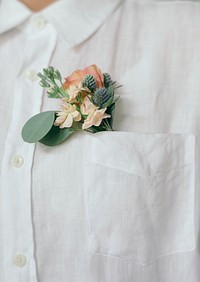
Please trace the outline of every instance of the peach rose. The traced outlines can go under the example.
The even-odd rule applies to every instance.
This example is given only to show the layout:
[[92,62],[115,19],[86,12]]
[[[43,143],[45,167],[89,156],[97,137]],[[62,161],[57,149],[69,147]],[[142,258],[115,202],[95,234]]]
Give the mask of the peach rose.
[[104,79],[103,74],[99,68],[94,64],[87,67],[83,70],[77,70],[73,72],[70,76],[65,79],[65,81],[64,85],[65,89],[69,88],[72,85],[76,85],[76,86],[80,85],[80,84],[83,80],[87,74],[93,75],[96,81],[97,87],[103,87],[104,85]]

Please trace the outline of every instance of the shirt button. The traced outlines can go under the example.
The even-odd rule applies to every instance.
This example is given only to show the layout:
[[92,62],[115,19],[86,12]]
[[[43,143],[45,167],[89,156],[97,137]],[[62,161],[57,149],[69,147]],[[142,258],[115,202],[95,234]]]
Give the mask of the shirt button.
[[44,28],[46,24],[46,22],[44,18],[40,17],[36,18],[34,20],[34,26],[35,26],[37,30],[41,30],[44,29]]
[[37,81],[39,77],[37,76],[37,72],[33,70],[28,70],[26,73],[26,75],[27,79],[31,81],[32,82],[36,81],[36,79]]
[[25,258],[27,257],[21,254],[18,254],[14,256],[14,260],[13,260],[15,265],[18,267],[23,267],[26,263],[27,259]]
[[11,158],[11,163],[14,167],[19,168],[23,165],[24,162],[23,157],[19,155],[16,155]]

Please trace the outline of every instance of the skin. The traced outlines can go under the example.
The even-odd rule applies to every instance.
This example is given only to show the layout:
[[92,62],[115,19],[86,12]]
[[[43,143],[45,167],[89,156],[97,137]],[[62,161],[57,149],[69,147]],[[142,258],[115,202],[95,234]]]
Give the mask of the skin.
[[34,12],[35,12],[39,11],[43,9],[49,5],[55,2],[56,1],[58,0],[19,0],[24,4],[28,7],[28,8]]

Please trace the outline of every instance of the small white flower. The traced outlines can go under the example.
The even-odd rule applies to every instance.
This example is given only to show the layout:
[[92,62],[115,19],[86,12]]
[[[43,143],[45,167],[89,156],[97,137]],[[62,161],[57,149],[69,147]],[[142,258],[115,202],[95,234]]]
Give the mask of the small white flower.
[[80,82],[78,86],[74,85],[70,85],[70,86],[66,91],[69,96],[68,102],[72,103],[73,102],[74,102],[76,97],[77,97],[79,93],[83,91],[84,92],[90,92],[88,88],[82,86],[82,82],[81,84]]
[[82,126],[82,129],[86,129],[94,125],[95,126],[99,126],[101,124],[102,120],[106,118],[110,118],[112,116],[110,115],[105,113],[105,112],[107,108],[103,108],[105,109],[96,110],[89,114],[87,118],[84,122]]
[[72,125],[74,120],[75,121],[80,121],[81,119],[81,115],[78,111],[77,112],[76,105],[72,105],[68,103],[66,103],[62,105],[63,111],[57,113],[57,117],[54,123],[55,126],[59,126],[61,128],[70,128]]

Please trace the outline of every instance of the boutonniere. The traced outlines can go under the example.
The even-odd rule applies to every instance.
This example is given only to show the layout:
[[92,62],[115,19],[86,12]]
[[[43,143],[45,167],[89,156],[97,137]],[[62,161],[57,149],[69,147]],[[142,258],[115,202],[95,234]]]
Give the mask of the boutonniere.
[[104,73],[95,65],[91,65],[82,70],[75,70],[70,76],[66,78],[64,82],[59,71],[55,69],[51,66],[43,70],[43,72],[37,74],[40,78],[40,83],[41,87],[46,88],[48,97],[51,98],[60,99],[61,103],[61,111],[50,111],[42,112],[34,116],[27,121],[22,130],[22,137],[25,142],[31,143],[40,142],[46,145],[51,146],[59,144],[65,140],[71,135],[79,131],[87,131],[93,133],[104,131],[113,131],[113,123],[115,104],[119,97],[115,97],[115,90],[121,86],[116,86],[116,81],[113,81],[111,77],[108,73]]

